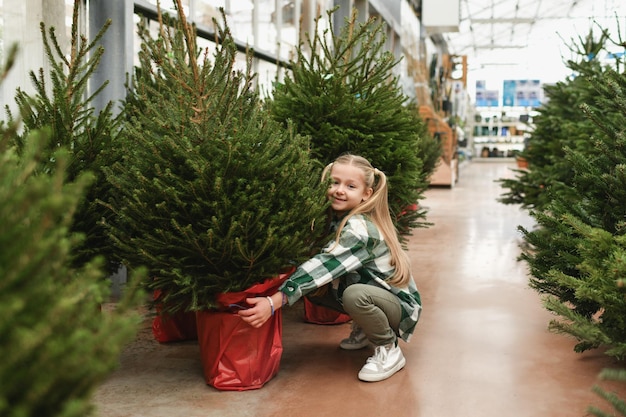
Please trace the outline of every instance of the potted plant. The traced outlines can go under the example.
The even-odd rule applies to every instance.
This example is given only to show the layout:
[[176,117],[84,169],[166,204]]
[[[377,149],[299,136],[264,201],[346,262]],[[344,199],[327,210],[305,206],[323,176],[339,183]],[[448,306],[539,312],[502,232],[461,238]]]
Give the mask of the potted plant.
[[[202,350],[208,343],[222,343],[249,357],[239,360],[251,368],[261,365],[262,369],[239,373],[235,368],[229,380],[208,373],[221,357],[203,358],[206,382],[219,389],[240,390],[260,387],[275,374],[282,349],[280,311],[261,330],[269,339],[262,342],[234,342],[236,336],[262,337],[229,309],[232,299],[222,303],[225,294],[262,294],[276,288],[292,265],[305,259],[318,232],[312,225],[322,223],[326,208],[325,191],[319,180],[320,168],[309,157],[307,139],[271,120],[258,95],[254,90],[249,55],[244,70],[236,66],[237,48],[223,15],[223,24],[214,21],[217,32],[214,52],[199,48],[194,28],[188,24],[179,0],[176,19],[160,14],[158,36],[153,39],[146,27],[139,27],[142,46],[139,56],[140,61],[125,106],[128,117],[125,127],[124,159],[105,170],[118,194],[106,204],[117,214],[109,226],[121,257],[130,268],[144,264],[151,272],[148,289],[161,291],[155,302],[161,303],[165,312],[198,311],[198,336]],[[263,357],[260,351],[250,346],[274,345],[272,358]],[[218,316],[223,322],[214,326],[200,323],[206,315]],[[221,330],[209,339],[202,332],[217,325]]]
[[[385,23],[373,17],[359,24],[355,10],[339,31],[333,25],[336,8],[327,12],[328,30],[318,28],[321,18],[316,19],[316,28],[297,49],[297,60],[292,63],[282,83],[276,85],[271,104],[272,116],[285,125],[292,121],[297,132],[311,137],[311,154],[325,166],[341,154],[349,152],[366,157],[389,177],[389,202],[401,239],[405,240],[415,227],[425,227],[426,210],[417,204],[422,198],[441,155],[441,145],[430,135],[415,103],[410,103],[393,71],[399,61],[386,47]],[[305,302],[305,321],[326,322],[329,312],[324,308]]]
[[521,169],[527,169],[528,167],[528,160],[525,158],[523,150],[522,151],[516,150],[512,153],[515,159],[517,167]]

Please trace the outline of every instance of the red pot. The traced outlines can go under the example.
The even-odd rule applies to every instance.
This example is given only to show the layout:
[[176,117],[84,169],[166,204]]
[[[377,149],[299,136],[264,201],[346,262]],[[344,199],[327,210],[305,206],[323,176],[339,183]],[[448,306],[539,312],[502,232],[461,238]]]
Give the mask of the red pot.
[[222,294],[216,298],[221,307],[214,311],[202,311],[196,312],[197,329],[202,363],[206,383],[220,390],[242,391],[260,388],[277,374],[283,350],[282,341],[282,312],[279,308],[272,317],[260,328],[254,328],[242,320],[236,313],[236,308],[228,308],[232,305],[245,305],[245,298],[271,296],[287,278],[290,272],[257,284],[242,292]]
[[204,375],[206,383],[220,390],[242,391],[260,388],[278,373],[281,358],[283,350],[282,341],[282,315],[280,309],[261,328],[255,328],[247,324],[236,313],[213,311],[197,311],[197,318],[198,338]]
[[[156,340],[161,343],[173,342],[191,340],[197,340],[196,316],[195,312],[180,312],[173,314],[168,314],[162,313],[162,306],[157,304],[156,309],[157,315],[154,319],[152,325],[153,334]],[[154,300],[158,298],[160,292],[158,290],[154,292]]]
[[304,297],[304,320],[309,323],[324,325],[342,324],[351,320],[350,316],[332,309],[312,303],[307,297]]

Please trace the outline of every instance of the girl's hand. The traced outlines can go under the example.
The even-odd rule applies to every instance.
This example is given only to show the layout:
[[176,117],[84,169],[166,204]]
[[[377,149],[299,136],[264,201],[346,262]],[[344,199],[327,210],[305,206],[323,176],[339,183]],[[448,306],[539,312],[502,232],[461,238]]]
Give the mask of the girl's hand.
[[249,298],[245,300],[251,307],[247,309],[238,311],[237,314],[247,323],[256,328],[261,327],[271,316],[272,309],[268,300],[266,297],[258,297],[254,298]]

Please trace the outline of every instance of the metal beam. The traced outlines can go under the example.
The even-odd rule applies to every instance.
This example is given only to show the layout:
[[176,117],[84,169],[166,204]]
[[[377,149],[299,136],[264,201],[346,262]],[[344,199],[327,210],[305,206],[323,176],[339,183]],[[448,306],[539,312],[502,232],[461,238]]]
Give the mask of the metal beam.
[[530,18],[470,18],[472,24],[497,24],[502,23],[523,24],[531,24],[535,23],[538,19]]
[[[134,4],[134,12],[143,15],[148,18],[153,20],[157,20],[157,6],[145,0],[132,0]],[[284,60],[273,54],[262,50],[253,48],[252,53],[253,57],[276,64],[278,66],[286,68],[291,68],[291,62]],[[216,34],[213,28],[204,24],[196,23],[196,32],[199,37],[205,39],[212,41],[216,38]],[[235,39],[235,44],[239,52],[246,53],[249,49],[249,45]],[[174,13],[166,10],[162,13],[166,13],[175,17]],[[102,1],[109,1],[107,0],[99,0]]]
[[484,45],[476,45],[472,47],[475,49],[521,49],[529,47],[526,45],[518,45],[498,44],[488,44]]

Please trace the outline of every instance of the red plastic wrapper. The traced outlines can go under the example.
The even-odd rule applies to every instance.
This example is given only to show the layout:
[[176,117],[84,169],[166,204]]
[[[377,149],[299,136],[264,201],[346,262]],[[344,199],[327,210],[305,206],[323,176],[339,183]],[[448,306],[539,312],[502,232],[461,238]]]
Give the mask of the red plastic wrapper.
[[240,391],[256,389],[260,388],[275,376],[278,372],[283,350],[282,341],[282,315],[280,309],[261,328],[255,328],[243,321],[240,317],[233,313],[212,311],[197,311],[198,335],[202,364],[206,383],[219,390],[232,391]]
[[330,325],[346,323],[351,320],[350,316],[332,309],[312,303],[307,297],[304,297],[304,320],[309,323],[324,325]]
[[[152,322],[152,331],[155,338],[159,343],[163,343],[193,340],[197,340],[196,316],[195,312],[179,312],[171,315],[163,313],[161,305],[157,305],[156,308],[157,315]],[[159,290],[154,291],[154,299],[156,300],[160,294]]]
[[160,315],[154,318],[152,325],[153,334],[156,340],[160,343],[164,343],[181,341],[196,340],[197,338],[197,334],[196,317],[195,312],[181,312],[174,315]]
[[272,295],[290,274],[289,272],[255,285],[241,292],[220,294],[217,298],[218,304],[231,311],[200,311],[196,313],[198,337],[205,382],[219,390],[232,391],[242,391],[260,388],[278,373],[283,348],[282,343],[282,312],[280,308],[261,328],[255,328],[246,323],[233,311],[247,306],[244,299]]
[[402,211],[398,217],[401,217],[406,214],[413,211],[417,211],[418,209],[418,204],[415,203],[408,206]]
[[216,301],[219,310],[226,311],[235,312],[240,309],[249,307],[246,302],[246,298],[263,297],[273,295],[284,281],[295,271],[295,268],[291,268],[288,272],[280,274],[276,277],[270,278],[261,283],[256,284],[243,291],[235,292],[221,293],[216,296]]

